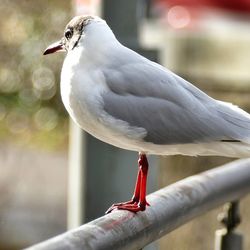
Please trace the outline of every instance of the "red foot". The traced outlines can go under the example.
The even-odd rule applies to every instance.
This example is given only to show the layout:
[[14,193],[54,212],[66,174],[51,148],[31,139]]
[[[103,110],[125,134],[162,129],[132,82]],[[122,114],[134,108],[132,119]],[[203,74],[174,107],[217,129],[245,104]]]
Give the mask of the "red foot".
[[107,214],[113,211],[114,210],[118,209],[123,210],[127,210],[135,213],[140,211],[144,211],[146,208],[146,206],[150,206],[150,205],[147,201],[145,202],[147,203],[143,204],[138,201],[136,201],[130,200],[130,201],[119,203],[113,204],[105,213]]
[[148,166],[148,162],[145,154],[140,153],[138,162],[139,168],[134,194],[132,199],[129,201],[121,203],[113,204],[106,212],[106,214],[112,212],[112,211],[117,209],[126,210],[133,212],[144,211],[146,208],[146,206],[150,206],[148,202],[146,200],[146,186],[147,180]]

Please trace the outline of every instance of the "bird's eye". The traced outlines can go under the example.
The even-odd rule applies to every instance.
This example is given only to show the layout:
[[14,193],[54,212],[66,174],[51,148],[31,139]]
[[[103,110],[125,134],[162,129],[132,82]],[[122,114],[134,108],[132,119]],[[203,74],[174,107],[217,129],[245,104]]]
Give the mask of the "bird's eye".
[[64,34],[67,40],[69,40],[73,35],[73,31],[71,29],[67,29],[65,32],[65,34]]

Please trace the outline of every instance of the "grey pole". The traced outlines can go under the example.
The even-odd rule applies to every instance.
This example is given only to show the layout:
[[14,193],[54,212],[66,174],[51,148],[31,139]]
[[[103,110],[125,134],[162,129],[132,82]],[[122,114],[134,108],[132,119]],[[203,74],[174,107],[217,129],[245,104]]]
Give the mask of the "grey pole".
[[[144,212],[140,212],[136,214],[126,211],[116,211],[95,220],[76,229],[67,232],[37,245],[33,246],[28,249],[39,250],[108,250],[114,249],[117,250],[137,250],[143,247],[200,215],[229,201],[238,200],[250,192],[250,159],[236,161],[194,176],[189,177],[157,191],[147,196],[147,200],[151,205]],[[228,222],[231,226],[237,222],[237,217],[233,211],[234,223]],[[222,249],[232,250],[237,250],[241,248],[232,248],[233,245]],[[230,241],[234,245],[233,240]]]

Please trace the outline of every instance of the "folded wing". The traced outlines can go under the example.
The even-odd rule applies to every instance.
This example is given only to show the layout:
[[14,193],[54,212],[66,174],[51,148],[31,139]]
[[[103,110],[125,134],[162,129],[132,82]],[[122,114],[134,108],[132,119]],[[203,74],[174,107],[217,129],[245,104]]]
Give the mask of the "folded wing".
[[105,79],[110,91],[103,94],[104,104],[104,108],[107,113],[117,119],[123,120],[132,126],[141,127],[147,131],[147,134],[143,140],[157,144],[173,144],[196,143],[216,141],[241,141],[250,142],[250,116],[245,112],[233,105],[217,101],[210,97],[200,90],[185,80],[159,65],[150,61],[131,51],[128,51],[132,60],[128,63],[117,63],[116,67],[108,67],[103,71]]

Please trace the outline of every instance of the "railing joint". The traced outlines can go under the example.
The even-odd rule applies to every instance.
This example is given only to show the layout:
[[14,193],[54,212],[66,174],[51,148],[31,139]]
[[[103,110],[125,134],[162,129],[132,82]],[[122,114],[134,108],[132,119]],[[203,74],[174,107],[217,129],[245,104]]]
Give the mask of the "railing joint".
[[219,221],[224,225],[227,230],[228,233],[232,231],[240,224],[241,220],[239,212],[239,201],[232,201],[234,202],[227,203],[224,207],[224,212],[218,215],[218,221]]
[[224,205],[224,211],[218,215],[218,221],[219,221],[223,224],[224,228],[222,229],[217,230],[215,234],[215,250],[242,250],[243,248],[243,236],[239,232],[235,232],[236,227],[240,224],[241,220],[239,210],[239,201],[234,201],[228,203]]

